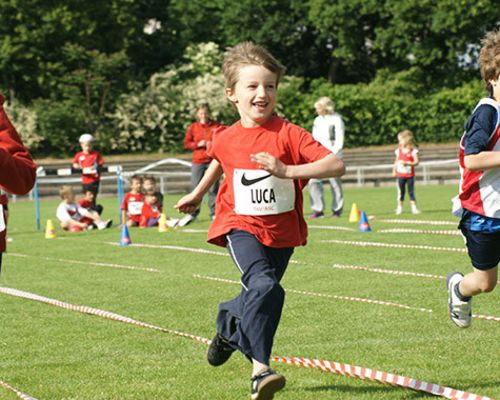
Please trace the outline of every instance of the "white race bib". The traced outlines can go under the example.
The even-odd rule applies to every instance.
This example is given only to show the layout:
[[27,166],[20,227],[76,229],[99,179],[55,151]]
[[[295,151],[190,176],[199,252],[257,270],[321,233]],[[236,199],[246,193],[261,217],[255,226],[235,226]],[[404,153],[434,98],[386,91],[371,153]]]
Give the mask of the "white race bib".
[[412,170],[412,166],[410,165],[404,165],[404,161],[400,160],[397,163],[396,170],[398,173],[403,174],[411,174]]
[[128,203],[128,213],[131,215],[139,215],[143,212],[142,211],[143,202],[135,201],[131,201],[129,202]]
[[294,209],[295,203],[295,189],[293,180],[277,178],[268,172],[263,170],[254,170],[234,169],[233,182],[235,201],[235,206],[234,210],[237,214],[244,215],[273,215],[288,212]]

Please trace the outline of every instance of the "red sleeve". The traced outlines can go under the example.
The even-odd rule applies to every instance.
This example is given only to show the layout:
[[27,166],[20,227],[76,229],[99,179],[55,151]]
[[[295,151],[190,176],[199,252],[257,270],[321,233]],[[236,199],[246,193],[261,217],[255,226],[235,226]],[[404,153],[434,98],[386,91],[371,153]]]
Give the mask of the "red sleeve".
[[73,158],[72,163],[74,163],[79,164],[79,158],[80,152],[77,152]]
[[123,199],[121,206],[121,210],[128,210],[128,206],[129,196],[130,198],[129,193],[126,193]]
[[97,153],[97,163],[100,167],[101,166],[104,164],[104,160],[102,156],[98,151]]
[[194,138],[194,128],[195,124],[194,123],[189,126],[184,139],[184,148],[190,150],[194,150],[197,148],[197,144]]
[[24,146],[14,127],[8,118],[3,107],[4,98],[0,94],[0,187],[9,192],[20,195],[28,193],[34,185],[36,177],[36,167],[28,151]]

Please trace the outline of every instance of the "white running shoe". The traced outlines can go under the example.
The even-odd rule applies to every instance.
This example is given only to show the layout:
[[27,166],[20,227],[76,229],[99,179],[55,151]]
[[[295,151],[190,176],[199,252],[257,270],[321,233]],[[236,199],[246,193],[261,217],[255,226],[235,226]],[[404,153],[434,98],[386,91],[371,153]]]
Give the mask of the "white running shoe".
[[463,279],[463,274],[457,272],[453,272],[448,275],[446,280],[447,284],[448,292],[448,297],[449,315],[451,319],[455,324],[461,328],[466,328],[470,326],[472,318],[471,306],[472,298],[468,301],[463,301],[459,298],[455,292],[455,288]]
[[106,220],[96,224],[98,229],[101,230],[108,228],[112,226],[112,222],[114,222],[110,219]]
[[194,217],[190,214],[186,214],[178,223],[177,226],[182,227],[186,226],[187,225],[196,219],[196,217]]
[[402,206],[398,205],[395,211],[396,216],[397,215],[401,215],[403,211]]
[[418,208],[414,207],[412,207],[412,214],[421,214],[421,212]]
[[174,228],[179,224],[180,220],[181,219],[173,218],[167,218],[167,222],[166,223],[169,228]]

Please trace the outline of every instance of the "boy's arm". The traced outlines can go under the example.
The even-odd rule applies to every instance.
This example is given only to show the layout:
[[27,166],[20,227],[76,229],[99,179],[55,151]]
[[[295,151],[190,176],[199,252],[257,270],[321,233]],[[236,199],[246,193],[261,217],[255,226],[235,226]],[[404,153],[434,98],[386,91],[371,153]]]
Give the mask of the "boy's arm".
[[471,171],[479,171],[500,168],[500,152],[496,151],[483,151],[476,154],[472,154],[464,156],[464,163],[466,168]]
[[295,165],[286,165],[278,159],[265,151],[257,154],[251,155],[251,160],[259,164],[261,168],[280,178],[295,179],[329,178],[342,176],[345,172],[345,167],[343,161],[332,153],[317,161],[305,164]]
[[210,164],[200,182],[192,192],[180,199],[174,207],[179,211],[185,213],[190,213],[194,212],[197,207],[201,202],[205,193],[209,190],[212,185],[220,178],[223,172],[222,168],[217,160],[213,159]]

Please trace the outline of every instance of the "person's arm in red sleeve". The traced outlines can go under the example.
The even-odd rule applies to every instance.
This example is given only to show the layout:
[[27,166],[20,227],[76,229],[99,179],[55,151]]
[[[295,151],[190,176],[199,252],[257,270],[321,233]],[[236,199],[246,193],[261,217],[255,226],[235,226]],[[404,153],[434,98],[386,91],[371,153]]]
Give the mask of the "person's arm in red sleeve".
[[185,149],[192,150],[193,150],[197,149],[198,145],[194,137],[194,124],[191,124],[188,129],[185,136],[183,144]]
[[21,195],[28,193],[34,185],[36,177],[36,167],[28,151],[24,146],[14,127],[8,118],[3,107],[4,99],[0,94],[0,187],[11,193]]
[[97,163],[99,166],[103,166],[104,162],[104,160],[101,154],[98,151],[97,159]]

